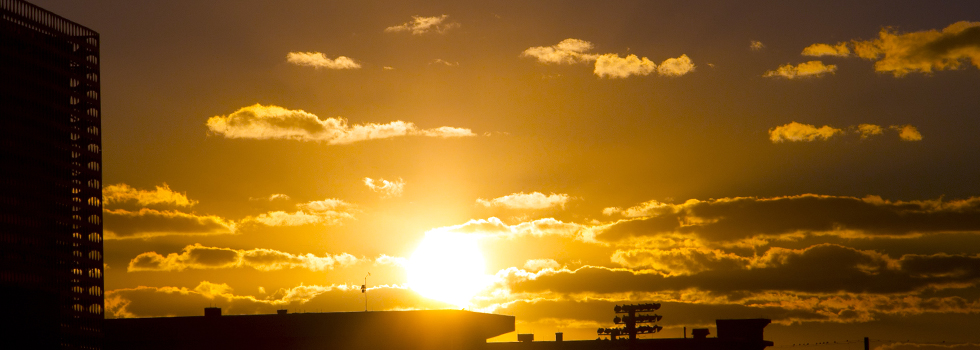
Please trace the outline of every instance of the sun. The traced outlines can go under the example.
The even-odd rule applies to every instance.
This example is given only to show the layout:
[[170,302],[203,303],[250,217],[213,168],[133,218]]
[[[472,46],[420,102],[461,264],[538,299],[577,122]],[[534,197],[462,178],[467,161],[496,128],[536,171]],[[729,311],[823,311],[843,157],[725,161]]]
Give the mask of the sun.
[[423,296],[429,298],[463,307],[467,306],[475,294],[486,286],[485,263],[474,236],[456,233],[429,231],[410,259],[408,265],[409,286]]

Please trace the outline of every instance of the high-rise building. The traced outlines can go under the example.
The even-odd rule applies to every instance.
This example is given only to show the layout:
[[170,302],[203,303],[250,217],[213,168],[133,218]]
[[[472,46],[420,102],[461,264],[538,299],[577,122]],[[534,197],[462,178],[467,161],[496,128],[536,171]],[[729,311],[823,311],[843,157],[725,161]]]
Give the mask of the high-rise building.
[[102,237],[99,37],[97,32],[22,0],[0,0],[2,15],[0,22],[0,301],[0,349],[102,349],[104,315]]

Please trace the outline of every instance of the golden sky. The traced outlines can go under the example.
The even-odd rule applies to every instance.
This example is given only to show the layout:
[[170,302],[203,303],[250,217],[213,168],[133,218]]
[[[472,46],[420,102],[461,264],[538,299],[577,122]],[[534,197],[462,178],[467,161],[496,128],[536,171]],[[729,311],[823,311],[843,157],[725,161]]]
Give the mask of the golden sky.
[[[765,335],[779,346],[837,340],[901,339],[916,343],[980,343],[980,165],[980,5],[975,1],[637,1],[601,2],[555,1],[429,2],[416,4],[379,1],[42,1],[35,3],[101,33],[106,308],[108,317],[200,315],[208,304],[222,307],[225,314],[364,310],[364,277],[370,310],[461,308],[516,316],[518,333],[535,332],[540,340],[562,330],[566,339],[594,339],[596,327],[611,327],[615,304],[661,302],[661,337],[681,337],[682,328],[713,327],[715,318],[772,318]],[[517,340],[514,332],[497,340]]]

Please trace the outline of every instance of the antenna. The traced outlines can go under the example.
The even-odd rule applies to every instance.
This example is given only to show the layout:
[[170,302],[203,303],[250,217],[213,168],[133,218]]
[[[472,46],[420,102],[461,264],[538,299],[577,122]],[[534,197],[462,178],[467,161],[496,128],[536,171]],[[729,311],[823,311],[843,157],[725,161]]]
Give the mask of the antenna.
[[365,302],[365,312],[369,311],[368,310],[368,302],[366,293],[367,289],[366,285],[366,280],[368,276],[372,276],[371,275],[369,271],[366,276],[364,278],[364,284],[362,284],[361,289],[362,294],[364,294]]

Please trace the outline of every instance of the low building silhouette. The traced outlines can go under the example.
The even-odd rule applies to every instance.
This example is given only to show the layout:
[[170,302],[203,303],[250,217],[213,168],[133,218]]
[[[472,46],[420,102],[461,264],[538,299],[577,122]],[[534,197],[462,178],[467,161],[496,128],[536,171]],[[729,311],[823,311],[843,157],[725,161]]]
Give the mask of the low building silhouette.
[[[768,319],[726,319],[716,321],[717,337],[708,337],[708,329],[694,329],[694,338],[671,338],[603,340],[593,340],[563,341],[556,334],[556,341],[491,343],[486,344],[486,350],[628,350],[644,349],[667,350],[762,350],[774,343],[763,339],[763,329],[772,321]],[[529,335],[532,340],[534,335]]]
[[209,307],[204,316],[116,319],[105,320],[106,349],[180,349],[193,350],[234,349],[238,350],[261,349],[294,350],[319,349],[335,349],[354,350],[367,349],[444,350],[623,350],[645,349],[668,350],[761,350],[774,344],[763,339],[763,329],[770,323],[769,319],[716,320],[718,337],[707,337],[708,331],[692,338],[675,338],[567,341],[558,332],[554,341],[534,341],[534,334],[519,334],[519,342],[486,343],[486,339],[515,331],[515,317],[458,310],[305,313],[289,313],[285,310],[278,310],[276,314],[254,315],[222,315],[220,308]]
[[404,349],[408,350],[445,349],[483,349],[487,339],[515,330],[515,317],[455,310],[307,313],[289,313],[279,310],[277,314],[255,315],[222,315],[219,308],[208,308],[205,316],[117,319],[105,320],[106,349],[208,349],[281,349],[343,349],[347,350],[368,349]]

